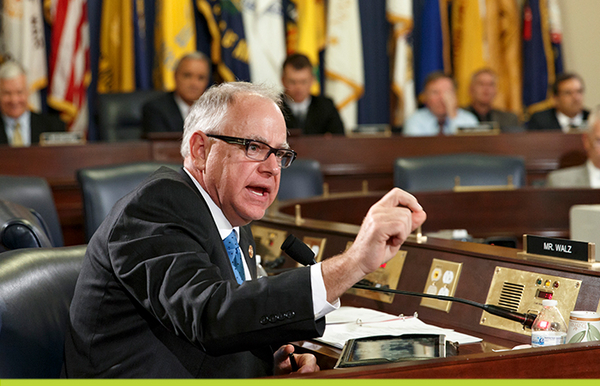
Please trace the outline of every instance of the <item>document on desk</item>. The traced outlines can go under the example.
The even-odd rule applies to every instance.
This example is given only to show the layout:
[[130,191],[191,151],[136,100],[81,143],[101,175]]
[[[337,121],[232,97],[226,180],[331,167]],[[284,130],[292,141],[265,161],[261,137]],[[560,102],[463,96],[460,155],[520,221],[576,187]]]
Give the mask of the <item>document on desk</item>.
[[404,334],[445,334],[448,341],[464,344],[480,342],[482,339],[448,329],[438,327],[424,323],[415,316],[397,316],[374,310],[365,308],[347,307],[343,306],[327,315],[326,320],[327,325],[323,336],[316,340],[341,349],[347,340],[373,336],[386,335],[398,336]]

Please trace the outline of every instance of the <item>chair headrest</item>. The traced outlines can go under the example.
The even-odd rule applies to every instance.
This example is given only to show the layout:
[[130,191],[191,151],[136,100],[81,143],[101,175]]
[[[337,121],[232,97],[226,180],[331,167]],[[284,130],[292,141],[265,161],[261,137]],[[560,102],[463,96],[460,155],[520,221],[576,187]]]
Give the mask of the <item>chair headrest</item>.
[[24,248],[52,247],[53,246],[48,236],[48,229],[41,217],[33,210],[12,202],[4,200],[0,200],[0,251]]

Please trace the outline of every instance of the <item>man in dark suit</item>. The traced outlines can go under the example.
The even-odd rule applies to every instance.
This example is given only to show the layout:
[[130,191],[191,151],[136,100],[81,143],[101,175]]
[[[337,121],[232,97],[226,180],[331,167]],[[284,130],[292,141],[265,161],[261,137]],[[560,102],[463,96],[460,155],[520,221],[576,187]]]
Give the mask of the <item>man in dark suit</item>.
[[190,109],[192,104],[199,98],[208,86],[210,79],[210,61],[208,57],[200,52],[193,52],[183,56],[178,63],[175,69],[174,76],[176,89],[146,103],[143,107],[142,112],[142,124],[144,133],[159,132],[183,132],[183,128],[184,120]]
[[470,88],[471,104],[465,109],[474,114],[480,122],[497,124],[502,132],[519,132],[524,130],[517,116],[513,113],[496,109],[492,106],[498,91],[497,82],[497,76],[495,72],[488,68],[484,68],[475,72],[471,78]]
[[554,97],[554,107],[549,109],[532,114],[527,125],[528,130],[561,130],[565,133],[584,126],[589,116],[589,111],[583,108],[584,84],[582,78],[576,74],[572,73],[558,75],[552,89]]
[[284,62],[282,69],[282,83],[285,89],[286,98],[284,98],[282,109],[288,129],[300,129],[303,135],[312,135],[329,133],[334,134],[344,134],[344,127],[337,109],[331,99],[324,96],[315,96],[310,93],[314,80],[311,61],[304,55],[296,53],[289,56]]
[[[395,188],[370,209],[353,245],[344,253],[312,266],[292,270],[273,276],[257,278],[256,250],[248,224],[262,217],[278,192],[281,169],[290,165],[296,155],[287,144],[285,122],[279,106],[278,92],[259,85],[231,82],[210,88],[193,107],[186,120],[181,151],[184,161],[184,170],[160,169],[118,202],[89,242],[70,310],[70,327],[66,337],[64,374],[69,377],[184,378],[236,378],[288,373],[293,369],[288,354],[293,352],[293,345],[283,345],[275,352],[280,343],[316,337],[324,332],[324,315],[336,307],[338,297],[364,276],[392,258],[408,235],[425,220],[425,213],[412,195]],[[313,355],[296,355],[300,372],[319,370]]]
[[4,62],[0,67],[0,145],[7,144],[14,147],[28,146],[39,143],[40,133],[46,132],[65,131],[65,125],[59,118],[35,113],[28,110],[28,101],[29,93],[25,71],[20,65],[12,61]]

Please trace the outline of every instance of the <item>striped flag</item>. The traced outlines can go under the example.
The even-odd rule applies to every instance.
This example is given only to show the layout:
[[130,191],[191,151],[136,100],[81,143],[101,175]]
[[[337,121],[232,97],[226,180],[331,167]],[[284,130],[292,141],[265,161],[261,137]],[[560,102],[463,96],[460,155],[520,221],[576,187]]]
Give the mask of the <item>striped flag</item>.
[[247,40],[249,52],[250,78],[252,82],[269,84],[283,90],[281,83],[281,68],[286,56],[286,50],[284,30],[284,22],[282,4],[280,0],[248,0],[243,2],[243,19],[245,35]]
[[392,77],[392,91],[395,96],[396,103],[392,107],[392,122],[394,126],[398,127],[402,125],[405,118],[411,115],[416,109],[416,103],[413,64],[413,53],[409,38],[412,32],[414,23],[413,23],[412,0],[387,0],[387,20],[393,25],[393,37],[394,51]]
[[180,58],[184,55],[188,53],[196,50],[196,33],[193,3],[189,0],[156,0],[155,7],[155,48],[154,69],[153,76],[155,89],[171,90],[175,89],[174,72],[175,66]]
[[362,41],[358,0],[329,0],[329,7],[327,15],[327,47],[325,53],[325,60],[326,94],[333,99],[339,112],[346,131],[351,132],[357,125],[358,118],[357,109],[357,102],[364,93],[364,75]]
[[52,0],[50,6],[50,21],[52,25],[51,52],[50,56],[49,71],[48,105],[61,112],[61,117],[69,126],[69,130],[85,134],[88,127],[87,89],[91,79],[89,51],[90,42],[87,12],[87,0]]
[[0,4],[1,17],[0,24],[2,28],[0,39],[0,55],[3,60],[13,60],[19,63],[27,73],[27,80],[30,93],[28,102],[30,109],[36,112],[41,112],[41,99],[39,91],[47,86],[47,71],[46,46],[42,14],[42,5],[41,0],[3,0]]

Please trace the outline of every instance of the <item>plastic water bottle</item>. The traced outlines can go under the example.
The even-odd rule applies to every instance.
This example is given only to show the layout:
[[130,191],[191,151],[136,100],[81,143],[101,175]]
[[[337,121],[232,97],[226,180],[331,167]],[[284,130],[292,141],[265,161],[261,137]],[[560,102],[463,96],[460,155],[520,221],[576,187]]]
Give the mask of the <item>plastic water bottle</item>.
[[564,344],[566,340],[567,330],[567,326],[562,316],[556,306],[558,301],[546,299],[542,301],[543,308],[536,318],[532,326],[532,332],[531,334],[533,347],[541,347]]

